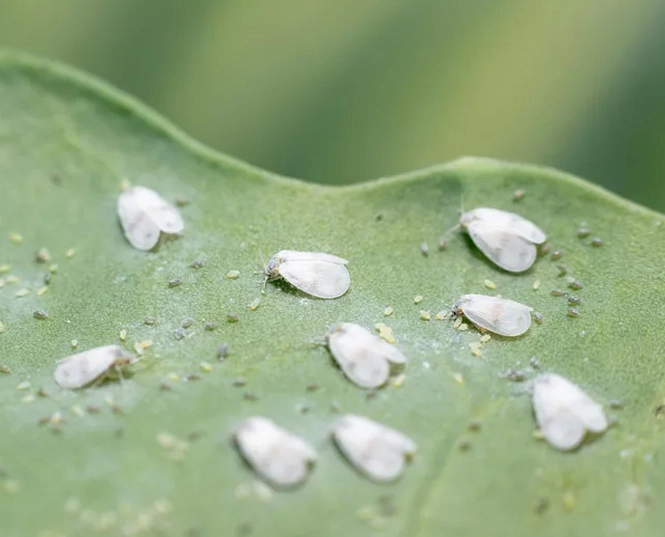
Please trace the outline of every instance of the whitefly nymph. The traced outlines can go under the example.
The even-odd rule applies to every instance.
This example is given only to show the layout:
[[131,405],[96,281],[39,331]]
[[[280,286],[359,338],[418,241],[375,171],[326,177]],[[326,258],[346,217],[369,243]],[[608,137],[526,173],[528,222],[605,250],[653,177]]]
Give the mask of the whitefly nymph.
[[581,444],[587,432],[600,434],[608,428],[608,422],[601,405],[597,403],[579,387],[567,379],[557,374],[545,374],[534,379],[532,400],[536,421],[544,437],[551,446],[557,449],[565,451],[574,449]]
[[325,336],[330,352],[348,379],[359,387],[370,389],[378,388],[386,383],[391,373],[391,368],[400,368],[406,364],[407,359],[397,348],[377,335],[354,323],[340,323],[333,326]]
[[347,414],[336,420],[332,427],[332,435],[335,443],[341,452],[357,470],[374,481],[383,482],[393,481],[402,475],[407,461],[415,455],[417,447],[414,441],[400,432],[362,416]]
[[140,186],[135,186],[127,189],[121,193],[118,199],[117,210],[121,225],[126,238],[135,249],[146,251],[150,250],[156,246],[162,233],[169,235],[179,235],[184,229],[184,222],[178,210],[153,190]]
[[460,297],[453,307],[452,312],[456,315],[465,317],[481,332],[488,331],[507,337],[516,337],[525,333],[531,325],[531,314],[533,308],[514,301],[502,298],[476,294],[465,294]]
[[54,379],[59,386],[68,389],[76,389],[85,387],[98,380],[102,380],[105,376],[114,371],[118,371],[135,361],[134,357],[128,354],[119,345],[110,345],[95,348],[69,356],[59,361],[54,373]]
[[273,256],[265,268],[266,281],[273,281],[281,278],[306,294],[323,299],[332,299],[340,297],[348,290],[350,283],[350,276],[346,266],[347,260],[333,255],[317,252],[306,252],[283,250]]
[[303,439],[278,426],[270,419],[263,417],[256,416],[249,418],[242,422],[233,435],[234,440],[243,457],[262,479],[274,486],[280,488],[289,488],[301,484],[308,476],[318,458],[313,447]]
[[510,272],[524,272],[532,266],[537,256],[537,245],[544,243],[546,239],[545,233],[530,221],[514,213],[491,208],[477,208],[462,214],[459,224],[469,235],[476,246],[494,263],[503,269]]

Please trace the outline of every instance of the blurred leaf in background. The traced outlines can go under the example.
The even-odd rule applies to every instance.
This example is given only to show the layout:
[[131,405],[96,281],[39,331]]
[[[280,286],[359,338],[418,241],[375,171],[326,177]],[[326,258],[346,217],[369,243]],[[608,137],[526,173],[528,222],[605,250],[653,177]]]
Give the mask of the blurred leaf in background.
[[0,44],[61,60],[93,73],[146,101],[195,137],[217,149],[279,173],[318,182],[349,183],[443,162],[466,153],[554,165],[586,177],[623,195],[662,211],[665,207],[665,5],[661,0],[562,0],[556,3],[515,0],[465,2],[436,0],[334,0],[190,0],[106,0],[4,0],[0,5]]

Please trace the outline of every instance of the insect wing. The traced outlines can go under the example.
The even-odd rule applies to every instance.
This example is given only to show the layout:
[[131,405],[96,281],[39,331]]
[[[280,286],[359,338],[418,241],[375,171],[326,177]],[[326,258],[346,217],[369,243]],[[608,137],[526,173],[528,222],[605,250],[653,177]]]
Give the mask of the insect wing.
[[236,433],[235,438],[237,444],[244,457],[260,476],[274,485],[284,487],[294,486],[302,482],[308,475],[310,466],[317,458],[314,449],[302,439],[279,427],[267,418],[254,417],[245,420]]
[[478,208],[472,211],[475,219],[489,223],[496,227],[499,227],[519,236],[526,240],[535,244],[542,244],[546,239],[545,233],[533,223],[517,214],[511,212],[490,208]]
[[285,261],[294,260],[302,261],[319,260],[326,261],[331,263],[344,265],[349,264],[347,260],[340,257],[329,254],[318,252],[307,252],[287,250],[283,250],[274,255],[273,259],[277,258]]
[[75,389],[83,387],[91,383],[109,370],[123,353],[119,346],[115,345],[110,345],[93,349],[67,357],[60,361],[54,373],[54,379],[59,386],[69,389]]
[[464,315],[476,326],[504,336],[511,337],[520,336],[528,330],[531,324],[531,307],[510,300],[487,296],[470,294],[462,297],[458,303]]
[[334,439],[340,450],[347,458],[360,472],[377,481],[392,481],[401,475],[405,466],[405,458],[416,453],[416,445],[412,440],[399,432],[360,416],[346,415],[338,420],[333,427]]
[[564,377],[553,374],[547,374],[536,379],[533,394],[533,402],[536,419],[548,442],[558,449],[565,450],[573,449],[581,443],[586,430],[597,433],[603,432],[607,428],[608,423],[601,406],[588,396],[584,391]]
[[478,220],[469,224],[467,230],[475,245],[494,263],[505,270],[511,272],[522,272],[532,267],[537,255],[537,250],[533,243],[510,231],[485,220]]
[[348,290],[350,283],[350,275],[344,264],[332,262],[325,257],[310,259],[285,259],[279,266],[279,273],[283,279],[300,290],[315,297],[325,299],[331,299],[340,297]]
[[333,356],[349,380],[363,388],[376,388],[386,383],[390,373],[390,367],[387,357],[381,351],[383,344],[390,345],[365,329],[352,323],[342,323],[334,327],[328,336],[328,345]]
[[179,234],[184,228],[184,223],[177,209],[166,201],[158,194],[152,190],[144,187],[137,186],[129,189],[120,194],[118,201],[118,213],[125,235],[132,246],[141,250],[150,250],[157,244],[161,232],[169,234]]

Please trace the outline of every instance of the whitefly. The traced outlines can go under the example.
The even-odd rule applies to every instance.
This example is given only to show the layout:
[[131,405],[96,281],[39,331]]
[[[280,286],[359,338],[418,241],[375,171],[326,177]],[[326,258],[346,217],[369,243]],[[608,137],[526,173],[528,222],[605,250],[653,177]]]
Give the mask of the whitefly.
[[531,325],[531,314],[533,308],[514,301],[502,298],[476,294],[465,294],[460,297],[453,307],[452,312],[458,316],[465,316],[480,331],[489,331],[507,337],[516,337],[525,333]]
[[509,272],[523,272],[530,268],[536,260],[537,254],[537,246],[545,242],[546,236],[544,232],[530,221],[514,213],[491,208],[477,208],[462,214],[459,224],[467,232],[476,246],[496,265]]
[[136,186],[127,189],[121,193],[118,199],[117,210],[121,225],[126,238],[134,248],[145,251],[150,250],[156,246],[162,233],[169,235],[180,235],[184,229],[184,222],[178,210],[153,190],[140,186]]
[[327,344],[332,355],[348,379],[355,384],[363,388],[372,389],[380,387],[386,383],[391,373],[391,368],[403,368],[407,361],[406,357],[394,346],[377,335],[354,323],[340,323],[333,326],[326,335]]
[[243,457],[262,479],[275,487],[284,488],[293,487],[302,483],[308,476],[318,458],[313,447],[303,439],[278,426],[271,420],[264,417],[256,416],[249,418],[242,422],[233,435],[234,440]]
[[57,384],[63,388],[72,389],[82,388],[102,379],[111,372],[120,370],[136,360],[133,356],[129,355],[119,345],[110,345],[95,348],[69,356],[59,361],[54,373],[54,378]]
[[417,447],[414,441],[400,432],[362,416],[347,414],[336,420],[332,427],[332,436],[339,450],[358,471],[373,480],[381,482],[390,482],[401,476],[405,469],[406,464],[416,453]]
[[317,252],[306,252],[283,250],[273,256],[265,268],[266,281],[271,281],[282,279],[305,293],[318,298],[327,299],[337,298],[345,294],[350,285],[350,276],[346,267],[348,260],[333,255]]
[[569,380],[557,374],[545,374],[534,379],[532,400],[536,421],[544,437],[550,445],[557,449],[565,451],[574,449],[580,445],[587,433],[594,433],[599,434],[605,431],[609,425],[601,405],[596,402],[580,388]]

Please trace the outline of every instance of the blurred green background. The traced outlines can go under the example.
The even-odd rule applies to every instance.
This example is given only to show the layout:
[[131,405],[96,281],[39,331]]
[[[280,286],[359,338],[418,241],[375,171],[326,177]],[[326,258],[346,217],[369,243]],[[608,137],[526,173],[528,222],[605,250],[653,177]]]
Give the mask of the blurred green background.
[[643,204],[665,212],[665,0],[467,0],[0,0],[0,46],[18,49],[60,60],[92,73],[145,101],[193,136],[216,149],[281,174],[318,182],[350,183],[403,172],[466,155],[478,155],[550,165],[573,172]]

